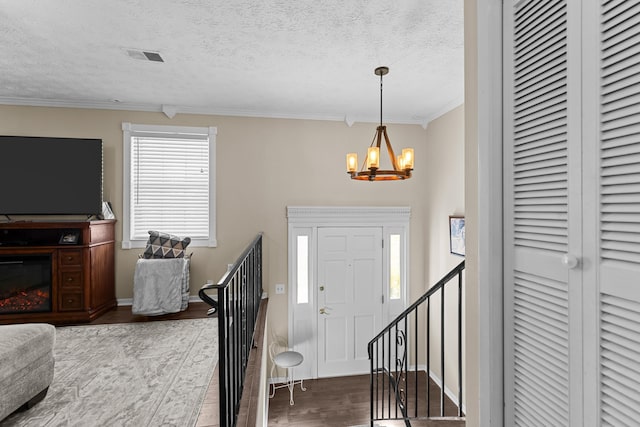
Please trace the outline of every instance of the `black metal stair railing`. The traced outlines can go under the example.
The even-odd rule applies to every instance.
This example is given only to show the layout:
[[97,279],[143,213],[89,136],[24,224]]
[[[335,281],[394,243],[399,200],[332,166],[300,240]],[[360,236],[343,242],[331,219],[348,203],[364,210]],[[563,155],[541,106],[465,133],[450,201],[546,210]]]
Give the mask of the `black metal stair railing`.
[[[440,294],[440,325],[438,332],[440,336],[440,370],[439,417],[445,417],[445,362],[447,358],[445,351],[445,286],[457,277],[457,359],[455,360],[458,377],[457,413],[454,417],[463,417],[462,371],[462,293],[464,261],[462,261],[415,302],[396,318],[368,343],[368,354],[370,362],[370,425],[379,420],[404,420],[405,426],[411,426],[411,419],[423,419],[432,417],[429,381],[431,355],[431,298],[436,294]],[[419,369],[420,360],[427,366],[424,370]],[[420,355],[420,349],[424,349],[424,353]],[[410,361],[413,367],[409,367]]]
[[[251,243],[224,276],[217,284],[206,284],[199,291],[199,298],[213,306],[209,313],[217,313],[218,318],[219,374],[219,407],[221,427],[230,427],[236,425],[250,351],[254,346],[254,335],[262,294],[262,232]],[[217,300],[206,293],[211,290],[217,290]]]

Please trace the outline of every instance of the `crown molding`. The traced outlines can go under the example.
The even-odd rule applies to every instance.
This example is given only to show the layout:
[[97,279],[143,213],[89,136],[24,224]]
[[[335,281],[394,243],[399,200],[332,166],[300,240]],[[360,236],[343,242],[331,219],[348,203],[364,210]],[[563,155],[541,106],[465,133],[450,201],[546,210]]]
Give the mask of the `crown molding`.
[[440,117],[458,107],[464,104],[464,96],[460,96],[462,97],[457,97],[452,100],[434,113],[429,116],[421,123],[423,128],[426,129],[431,121],[435,120]]
[[[349,117],[348,121],[351,125],[356,122],[363,123],[377,123],[380,119],[373,116],[354,116],[347,114],[324,115],[320,114],[302,114],[291,112],[285,112],[281,113],[250,110],[180,106],[171,105],[170,112],[174,116],[178,114],[191,114],[238,117],[284,119],[328,121],[346,122],[345,117]],[[0,97],[0,105],[39,107],[51,107],[106,110],[127,111],[156,112],[163,113],[169,117],[166,112],[167,106],[162,104],[146,104],[104,101],[59,100],[53,99],[7,97]],[[411,120],[391,117],[384,121],[389,124],[419,125],[426,129],[424,118]]]

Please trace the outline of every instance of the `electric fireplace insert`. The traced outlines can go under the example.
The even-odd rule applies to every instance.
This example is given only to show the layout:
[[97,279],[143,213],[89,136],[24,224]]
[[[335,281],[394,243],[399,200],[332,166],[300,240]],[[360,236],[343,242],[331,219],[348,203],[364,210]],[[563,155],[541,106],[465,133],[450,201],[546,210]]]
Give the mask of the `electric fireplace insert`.
[[27,255],[0,255],[0,314],[36,312],[50,312],[52,308],[51,295],[52,287],[51,254],[29,254]]

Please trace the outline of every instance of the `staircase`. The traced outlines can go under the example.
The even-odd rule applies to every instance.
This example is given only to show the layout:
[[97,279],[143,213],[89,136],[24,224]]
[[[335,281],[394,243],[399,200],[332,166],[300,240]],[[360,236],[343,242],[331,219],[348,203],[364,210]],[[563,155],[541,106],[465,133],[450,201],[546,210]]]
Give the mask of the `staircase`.
[[[370,426],[380,424],[387,427],[398,426],[445,426],[464,425],[462,385],[462,306],[464,261],[462,261],[386,327],[367,344],[370,364]],[[453,310],[457,322],[452,322],[451,310]]]

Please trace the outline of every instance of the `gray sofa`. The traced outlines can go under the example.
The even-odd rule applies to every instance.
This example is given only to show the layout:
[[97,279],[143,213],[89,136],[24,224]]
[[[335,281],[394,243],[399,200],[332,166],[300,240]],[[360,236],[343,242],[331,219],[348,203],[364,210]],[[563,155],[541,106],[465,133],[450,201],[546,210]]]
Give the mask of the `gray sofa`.
[[43,399],[53,378],[54,370],[54,363],[53,348],[55,341],[55,328],[48,324],[18,324],[14,325],[0,325],[0,421],[18,409],[29,408],[34,404]]

